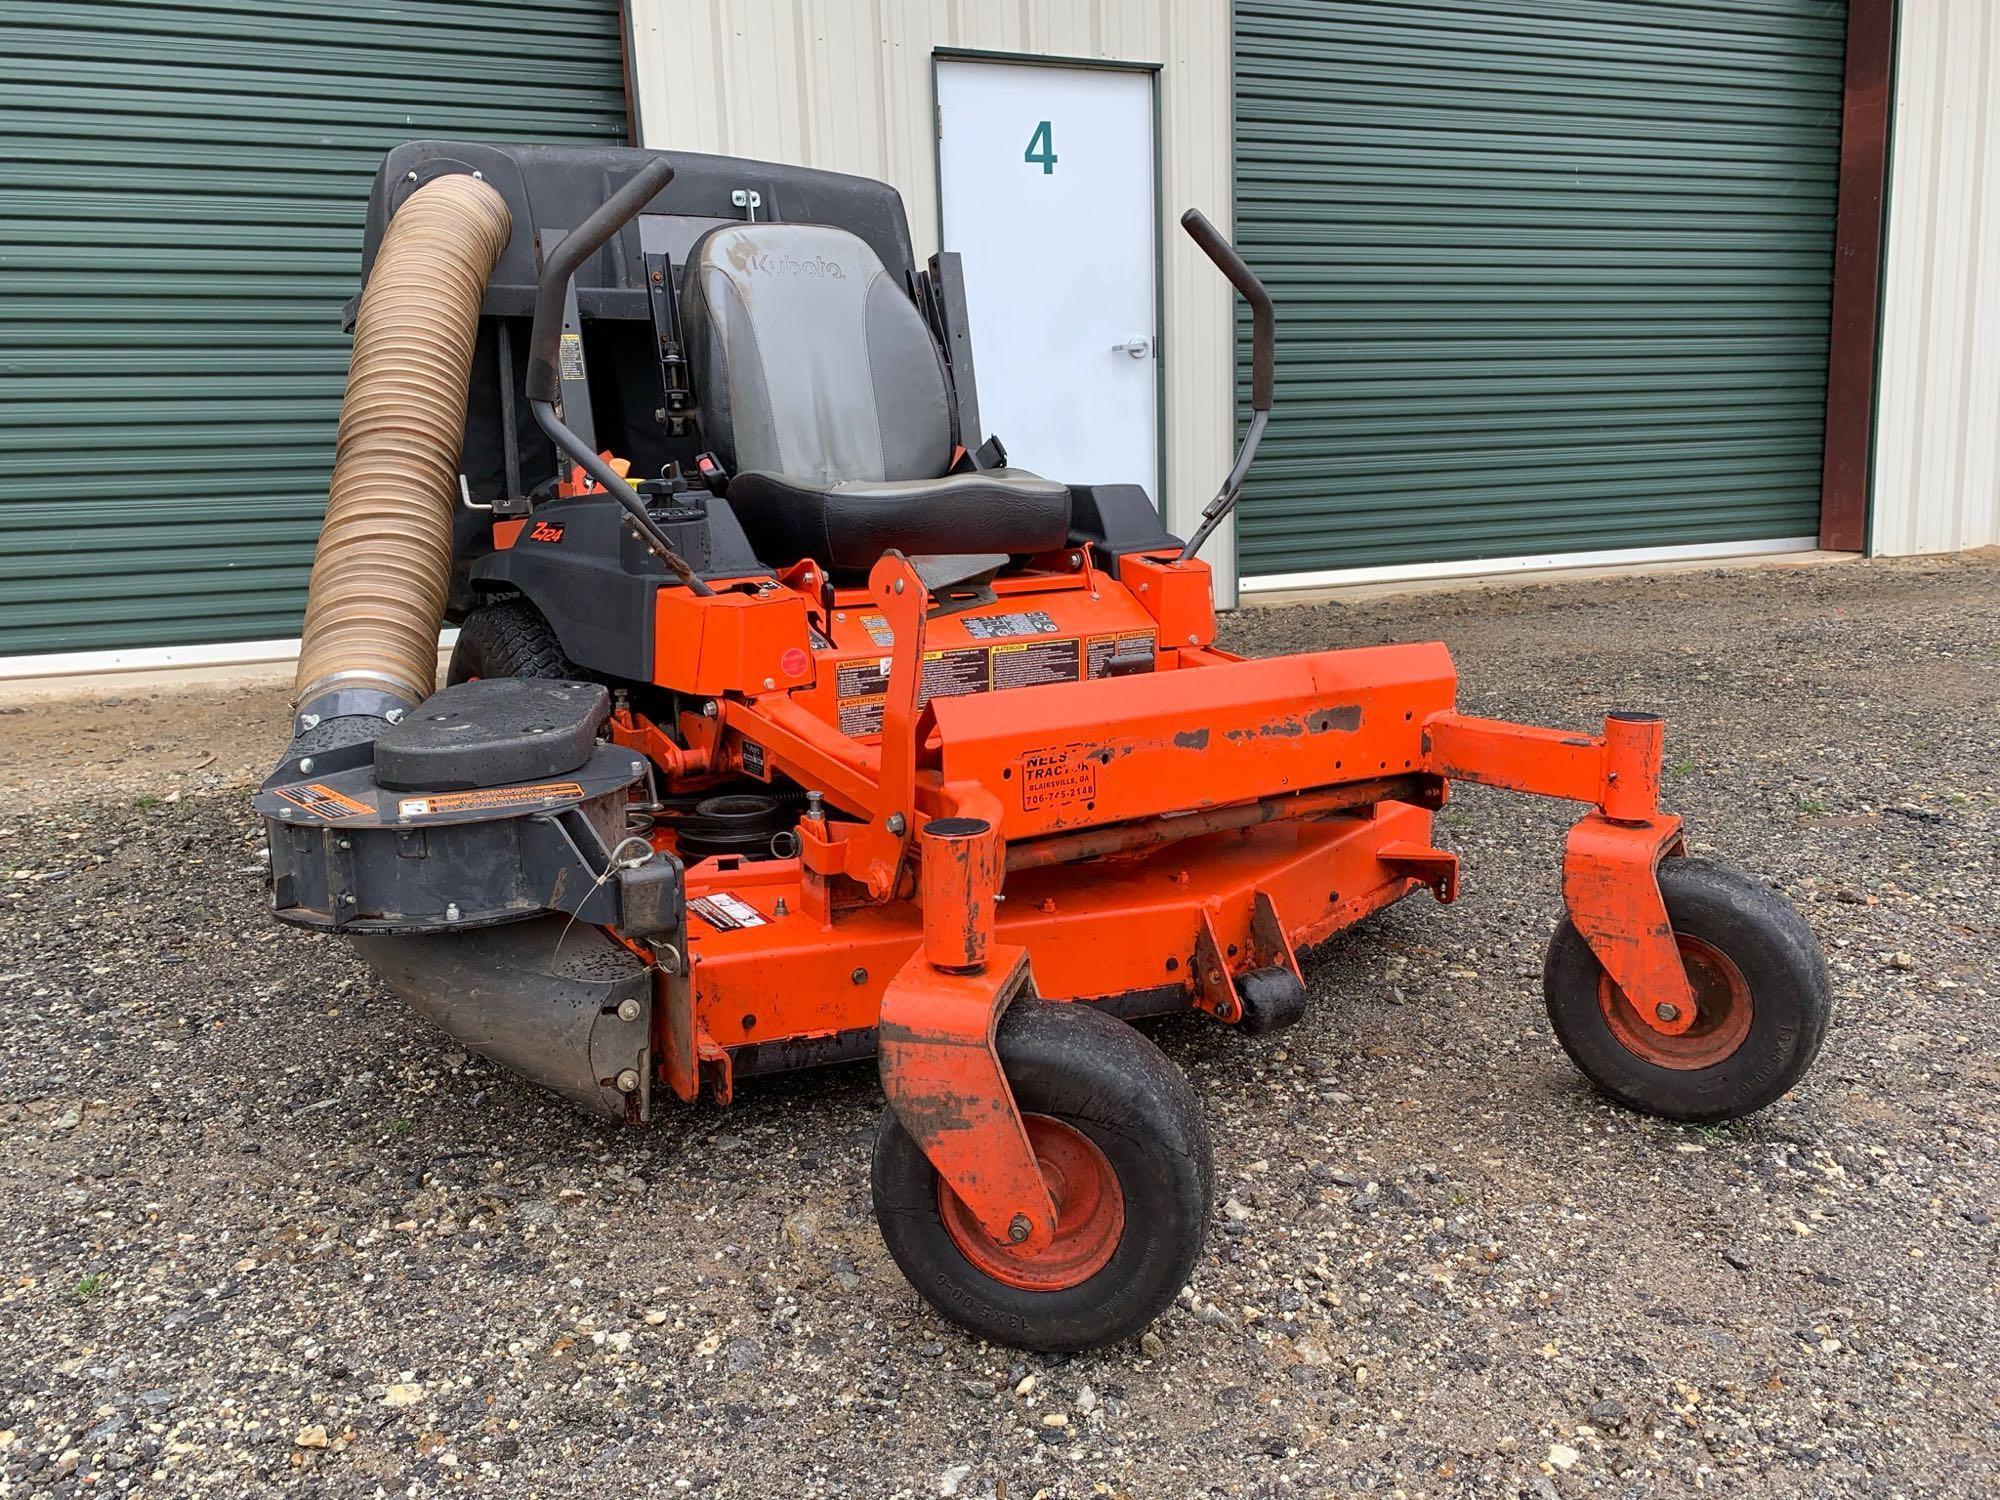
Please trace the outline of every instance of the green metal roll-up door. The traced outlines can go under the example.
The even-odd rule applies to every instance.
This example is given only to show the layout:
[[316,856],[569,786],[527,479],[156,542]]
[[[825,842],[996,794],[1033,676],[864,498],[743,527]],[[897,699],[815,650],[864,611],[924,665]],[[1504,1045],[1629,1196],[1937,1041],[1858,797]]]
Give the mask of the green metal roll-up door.
[[[1239,514],[1239,566],[1247,578],[1349,568],[1813,536],[1817,528],[1846,20],[1840,0],[1234,0],[1236,239],[1277,300],[1279,337],[1277,410]],[[1247,394],[1248,321],[1239,330],[1239,386]]]
[[295,637],[326,489],[349,348],[340,307],[357,289],[366,192],[384,152],[423,136],[623,143],[627,127],[618,0],[376,0],[352,3],[257,0],[0,0],[0,655]]

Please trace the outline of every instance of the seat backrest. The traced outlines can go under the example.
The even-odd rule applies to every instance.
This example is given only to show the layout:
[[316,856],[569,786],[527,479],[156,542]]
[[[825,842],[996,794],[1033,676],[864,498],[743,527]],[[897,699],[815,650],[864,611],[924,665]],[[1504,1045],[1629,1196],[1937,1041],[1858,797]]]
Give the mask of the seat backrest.
[[839,227],[796,223],[743,223],[714,228],[691,247],[684,275],[683,332],[707,442],[733,472],[767,472],[820,483],[936,478],[951,464],[950,416],[944,363],[921,313],[863,240]]

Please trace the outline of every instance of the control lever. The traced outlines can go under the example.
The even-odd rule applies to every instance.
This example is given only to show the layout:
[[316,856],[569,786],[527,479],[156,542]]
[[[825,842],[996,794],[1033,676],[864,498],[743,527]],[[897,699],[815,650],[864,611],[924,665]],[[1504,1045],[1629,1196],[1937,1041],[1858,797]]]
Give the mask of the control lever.
[[648,513],[644,501],[624,478],[563,422],[554,407],[560,390],[559,343],[566,290],[577,269],[643,209],[672,179],[675,171],[665,156],[654,156],[579,226],[564,236],[547,258],[537,285],[525,383],[532,414],[550,440],[620,504],[630,525],[642,541],[693,594],[711,596],[714,590],[699,578]]
[[1252,419],[1234,463],[1216,496],[1204,507],[1201,523],[1180,554],[1180,561],[1190,560],[1238,501],[1244,481],[1265,430],[1273,403],[1275,376],[1275,318],[1272,300],[1263,284],[1231,245],[1198,210],[1189,209],[1181,216],[1181,226],[1249,303],[1253,316]]

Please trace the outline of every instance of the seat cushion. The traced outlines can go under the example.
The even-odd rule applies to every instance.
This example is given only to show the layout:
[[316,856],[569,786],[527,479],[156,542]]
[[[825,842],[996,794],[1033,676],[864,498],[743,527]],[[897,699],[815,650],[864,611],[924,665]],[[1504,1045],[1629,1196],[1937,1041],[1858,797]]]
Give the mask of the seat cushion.
[[760,559],[780,566],[808,556],[838,570],[867,570],[890,548],[909,554],[990,552],[1025,555],[1063,547],[1069,538],[1070,498],[1067,487],[1016,468],[1001,468],[926,479],[840,482],[829,484],[772,473],[752,472],[736,475],[727,496]]
[[864,241],[846,230],[819,224],[760,222],[725,225],[707,233],[691,248],[684,277],[683,324],[706,442],[730,470],[783,473],[822,483],[930,478],[948,469],[954,444],[944,362],[921,312]]

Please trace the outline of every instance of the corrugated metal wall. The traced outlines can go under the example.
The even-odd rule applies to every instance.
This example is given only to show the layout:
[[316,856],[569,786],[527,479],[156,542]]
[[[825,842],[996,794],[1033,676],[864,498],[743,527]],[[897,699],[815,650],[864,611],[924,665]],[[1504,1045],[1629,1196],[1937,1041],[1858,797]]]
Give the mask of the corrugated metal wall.
[[1902,0],[1897,45],[1870,549],[1880,555],[1933,553],[2000,543],[2000,9],[1990,0]]
[[295,637],[324,500],[349,349],[339,309],[357,289],[366,191],[384,152],[424,135],[622,142],[626,129],[618,0],[434,0],[421,4],[270,3],[266,0],[0,0],[0,655]]
[[1279,310],[1278,400],[1270,432],[1238,522],[1243,573],[1276,584],[1326,571],[1807,538],[1817,532],[1843,84],[1845,4],[1833,0],[1235,0],[1238,243],[1271,285]]
[[[1228,0],[750,0],[633,0],[634,76],[645,145],[772,159],[872,176],[893,183],[904,196],[920,258],[935,251],[938,221],[932,57],[941,48],[1161,64],[1162,209],[1167,227],[1164,271],[1167,491],[1169,524],[1184,532],[1228,467],[1231,455],[1230,406],[1231,331],[1228,286],[1174,225],[1181,210],[1197,206],[1220,226],[1230,223]],[[1223,534],[1205,548],[1226,601],[1234,596],[1231,539]],[[1064,226],[1082,255],[1089,251],[1089,225]]]

